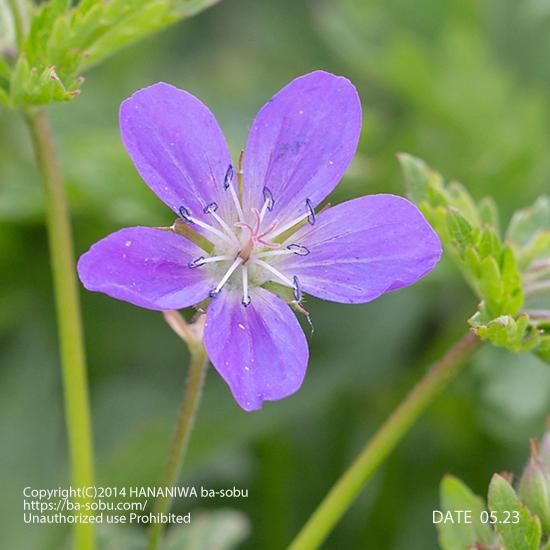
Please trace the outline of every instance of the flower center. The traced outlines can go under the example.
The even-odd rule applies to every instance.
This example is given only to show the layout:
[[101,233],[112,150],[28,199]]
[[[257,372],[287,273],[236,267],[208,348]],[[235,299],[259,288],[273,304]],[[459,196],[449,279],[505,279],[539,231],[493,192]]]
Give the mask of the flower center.
[[274,240],[306,219],[312,226],[315,222],[315,213],[311,201],[307,198],[303,213],[295,219],[282,225],[276,219],[264,228],[263,221],[267,212],[273,209],[275,201],[271,191],[265,186],[263,190],[264,201],[261,209],[253,208],[246,218],[234,184],[234,172],[231,164],[227,170],[224,180],[224,187],[231,195],[238,217],[238,222],[226,221],[218,213],[218,204],[213,202],[205,206],[203,212],[212,216],[216,226],[207,223],[194,217],[184,205],[179,208],[180,217],[188,223],[197,225],[210,234],[214,247],[214,254],[210,256],[201,256],[188,263],[190,269],[198,268],[207,265],[213,275],[219,278],[219,282],[210,292],[210,297],[215,297],[226,284],[236,285],[236,272],[240,271],[240,285],[242,289],[242,303],[246,308],[251,302],[249,287],[251,282],[257,285],[272,281],[292,288],[296,303],[302,300],[302,288],[297,275],[286,275],[270,263],[274,258],[290,254],[305,256],[311,252],[304,246],[295,242],[284,246]]

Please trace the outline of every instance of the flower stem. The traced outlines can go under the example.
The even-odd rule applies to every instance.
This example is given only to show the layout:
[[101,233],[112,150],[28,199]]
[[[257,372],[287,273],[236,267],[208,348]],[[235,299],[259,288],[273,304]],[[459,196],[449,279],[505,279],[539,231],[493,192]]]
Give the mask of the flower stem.
[[[37,163],[42,175],[45,194],[45,213],[49,244],[56,307],[61,359],[66,421],[72,477],[72,486],[77,487],[93,486],[93,467],[92,440],[88,390],[82,328],[69,212],[60,169],[56,154],[53,137],[46,111],[39,109],[26,112],[25,116],[31,135]],[[88,523],[74,523],[74,545],[80,550],[91,550],[95,547],[93,525]],[[80,502],[84,503],[88,500],[83,497]]]
[[[173,322],[174,316],[171,321],[167,316],[176,312],[166,312],[164,317],[177,334],[188,343],[190,354],[190,364],[188,377],[180,407],[178,419],[162,481],[160,487],[171,487],[176,483],[184,460],[195,418],[203,387],[208,360],[202,341],[197,341],[195,337],[191,336],[193,327],[181,320],[182,333],[176,326],[180,321]],[[151,524],[148,550],[157,550],[165,524],[159,522]],[[153,509],[154,515],[167,513],[172,499],[168,496],[157,497]]]
[[308,550],[318,548],[357,496],[370,477],[427,407],[459,372],[466,359],[480,346],[481,342],[473,333],[469,332],[454,345],[426,374],[422,380],[418,383],[367,444],[360,454],[332,488],[290,545],[288,550]]

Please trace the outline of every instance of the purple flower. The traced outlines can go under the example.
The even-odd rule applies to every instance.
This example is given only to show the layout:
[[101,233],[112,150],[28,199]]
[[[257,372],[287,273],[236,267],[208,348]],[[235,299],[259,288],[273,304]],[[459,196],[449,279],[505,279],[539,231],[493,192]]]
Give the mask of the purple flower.
[[[301,386],[308,362],[308,346],[303,332],[287,301],[297,307],[305,293],[336,302],[363,303],[413,283],[433,269],[441,254],[440,240],[416,207],[401,197],[386,194],[365,196],[316,213],[315,209],[337,185],[356,152],[362,121],[360,100],[354,86],[346,79],[319,70],[291,81],[262,108],[252,124],[245,152],[242,176],[233,165],[225,138],[212,113],[195,96],[162,82],[139,91],[121,104],[120,123],[123,142],[142,179],[180,218],[171,231],[144,227],[125,228],[105,237],[80,258],[78,272],[85,287],[151,310],[175,310],[208,301],[204,340],[209,359],[230,388],[238,404],[247,411],[259,409],[265,400],[277,400],[293,394]],[[274,283],[288,290],[288,301],[271,291]]]

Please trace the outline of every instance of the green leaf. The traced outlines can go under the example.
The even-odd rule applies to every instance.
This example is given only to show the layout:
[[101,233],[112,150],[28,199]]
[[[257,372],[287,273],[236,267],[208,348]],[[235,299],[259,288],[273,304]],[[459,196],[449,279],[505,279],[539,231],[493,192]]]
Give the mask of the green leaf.
[[36,11],[11,83],[11,96],[16,106],[38,105],[69,100],[77,95],[83,82],[81,72],[100,62],[120,49],[183,18],[188,17],[213,4],[213,0],[180,1],[168,0],[86,0],[73,6],[70,0],[53,0],[42,4]]
[[[464,259],[466,267],[473,277],[474,281],[477,281],[481,276],[481,259],[479,253],[473,245],[468,245],[465,249],[464,255]],[[479,294],[479,290],[477,287],[476,289]]]
[[535,351],[538,357],[550,365],[550,335],[546,335],[542,337],[539,345]]
[[507,231],[506,237],[520,246],[525,246],[539,230],[550,230],[550,198],[546,196],[540,196],[531,207],[516,212],[512,218]]
[[501,313],[499,305],[503,297],[503,288],[500,271],[497,261],[493,256],[488,256],[482,259],[480,286],[481,292],[485,300],[488,313],[491,317],[495,317]]
[[498,208],[494,200],[490,197],[484,197],[478,204],[478,210],[481,223],[490,226],[498,235],[500,231],[500,225]]
[[501,247],[501,242],[494,228],[490,226],[485,226],[480,230],[478,238],[477,247],[479,253],[481,257],[490,256],[498,257],[500,255]]
[[412,201],[420,205],[424,202],[428,202],[432,207],[441,206],[448,207],[448,201],[442,189],[442,179],[440,175],[428,167],[422,160],[405,153],[399,153],[398,158],[405,177],[408,195]]
[[452,207],[448,209],[447,218],[447,224],[449,235],[455,242],[460,252],[463,254],[465,247],[473,242],[473,230],[472,226],[468,220],[459,209]]
[[475,333],[484,340],[488,340],[496,346],[503,347],[515,352],[524,352],[533,351],[541,342],[539,330],[532,324],[528,314],[521,315],[516,319],[509,315],[503,315],[491,320],[486,323],[481,323],[482,314],[478,313],[468,320]]
[[250,529],[249,521],[244,514],[235,510],[225,509],[216,511],[192,512],[192,519],[190,524],[176,527],[170,530],[161,546],[161,550],[180,550],[186,548],[197,550],[230,550],[235,548],[248,536]]
[[186,18],[194,15],[207,8],[220,2],[222,0],[171,0],[171,3],[174,10],[181,18]]
[[460,182],[452,181],[448,185],[448,190],[453,206],[457,209],[474,225],[479,225],[480,219],[476,206],[471,196]]
[[529,240],[527,244],[518,251],[518,263],[520,268],[524,271],[528,269],[534,261],[540,258],[550,258],[550,230],[547,231],[542,231],[538,232]]
[[505,245],[502,249],[500,260],[500,269],[503,287],[503,291],[504,299],[501,305],[503,311],[515,316],[519,311],[523,304],[524,300],[521,277],[519,273],[515,255],[512,249],[509,245]]
[[468,487],[455,477],[448,475],[443,478],[440,487],[440,504],[443,512],[469,511],[471,515],[471,522],[441,522],[437,524],[440,545],[445,550],[462,550],[476,544],[491,545],[494,541],[495,535],[487,523],[482,523],[481,519],[482,513],[485,509],[485,505],[482,499],[473,493]]
[[31,67],[28,61],[25,57],[20,57],[13,72],[11,83],[11,98],[15,105],[34,105],[65,101],[70,100],[80,92],[76,89],[67,89],[59,77],[54,67],[47,66],[40,70],[33,66]]
[[531,514],[524,504],[520,501],[511,485],[502,476],[495,474],[492,479],[489,488],[488,502],[490,510],[496,513],[495,528],[500,539],[506,550],[538,550],[541,540],[542,533],[539,519]]

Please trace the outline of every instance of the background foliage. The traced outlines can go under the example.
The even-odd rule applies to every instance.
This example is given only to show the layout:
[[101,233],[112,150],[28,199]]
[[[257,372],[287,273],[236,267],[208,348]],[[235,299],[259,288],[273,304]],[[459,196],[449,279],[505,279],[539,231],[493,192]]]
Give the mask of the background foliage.
[[[413,4],[404,0],[325,0],[309,1],[227,0],[216,7],[127,49],[88,73],[79,98],[52,108],[74,219],[77,252],[107,233],[128,224],[166,225],[172,216],[139,180],[119,141],[116,112],[120,101],[136,89],[162,79],[196,93],[214,110],[236,153],[245,142],[248,124],[261,104],[291,78],[318,67],[349,76],[358,87],[364,103],[365,121],[359,155],[333,198],[334,202],[372,192],[405,192],[395,153],[404,150],[424,159],[444,174],[465,184],[476,201],[489,194],[496,198],[505,228],[514,209],[528,206],[550,186],[550,105],[546,91],[550,82],[550,3],[546,0],[420,0]],[[245,548],[282,549],[367,437],[377,427],[431,360],[463,331],[478,302],[447,258],[425,282],[361,307],[309,302],[315,324],[310,370],[302,392],[251,415],[238,410],[216,373],[210,371],[184,482],[219,487],[249,487],[248,500],[210,503],[211,508],[230,506],[245,512],[253,526]],[[0,417],[1,455],[0,484],[6,497],[0,500],[2,544],[8,548],[55,549],[65,537],[64,530],[29,528],[20,523],[20,490],[24,485],[51,486],[66,484],[67,470],[50,277],[40,189],[25,131],[16,113],[2,110],[0,114]],[[431,523],[431,510],[439,506],[439,481],[447,471],[461,479],[477,494],[484,494],[494,471],[522,469],[530,435],[541,434],[550,399],[550,370],[533,355],[517,355],[502,349],[486,348],[392,456],[330,538],[326,548],[362,548],[367,540],[374,549],[435,549],[437,534]],[[163,462],[185,374],[186,352],[158,315],[99,295],[83,294],[100,483],[155,485]]]

